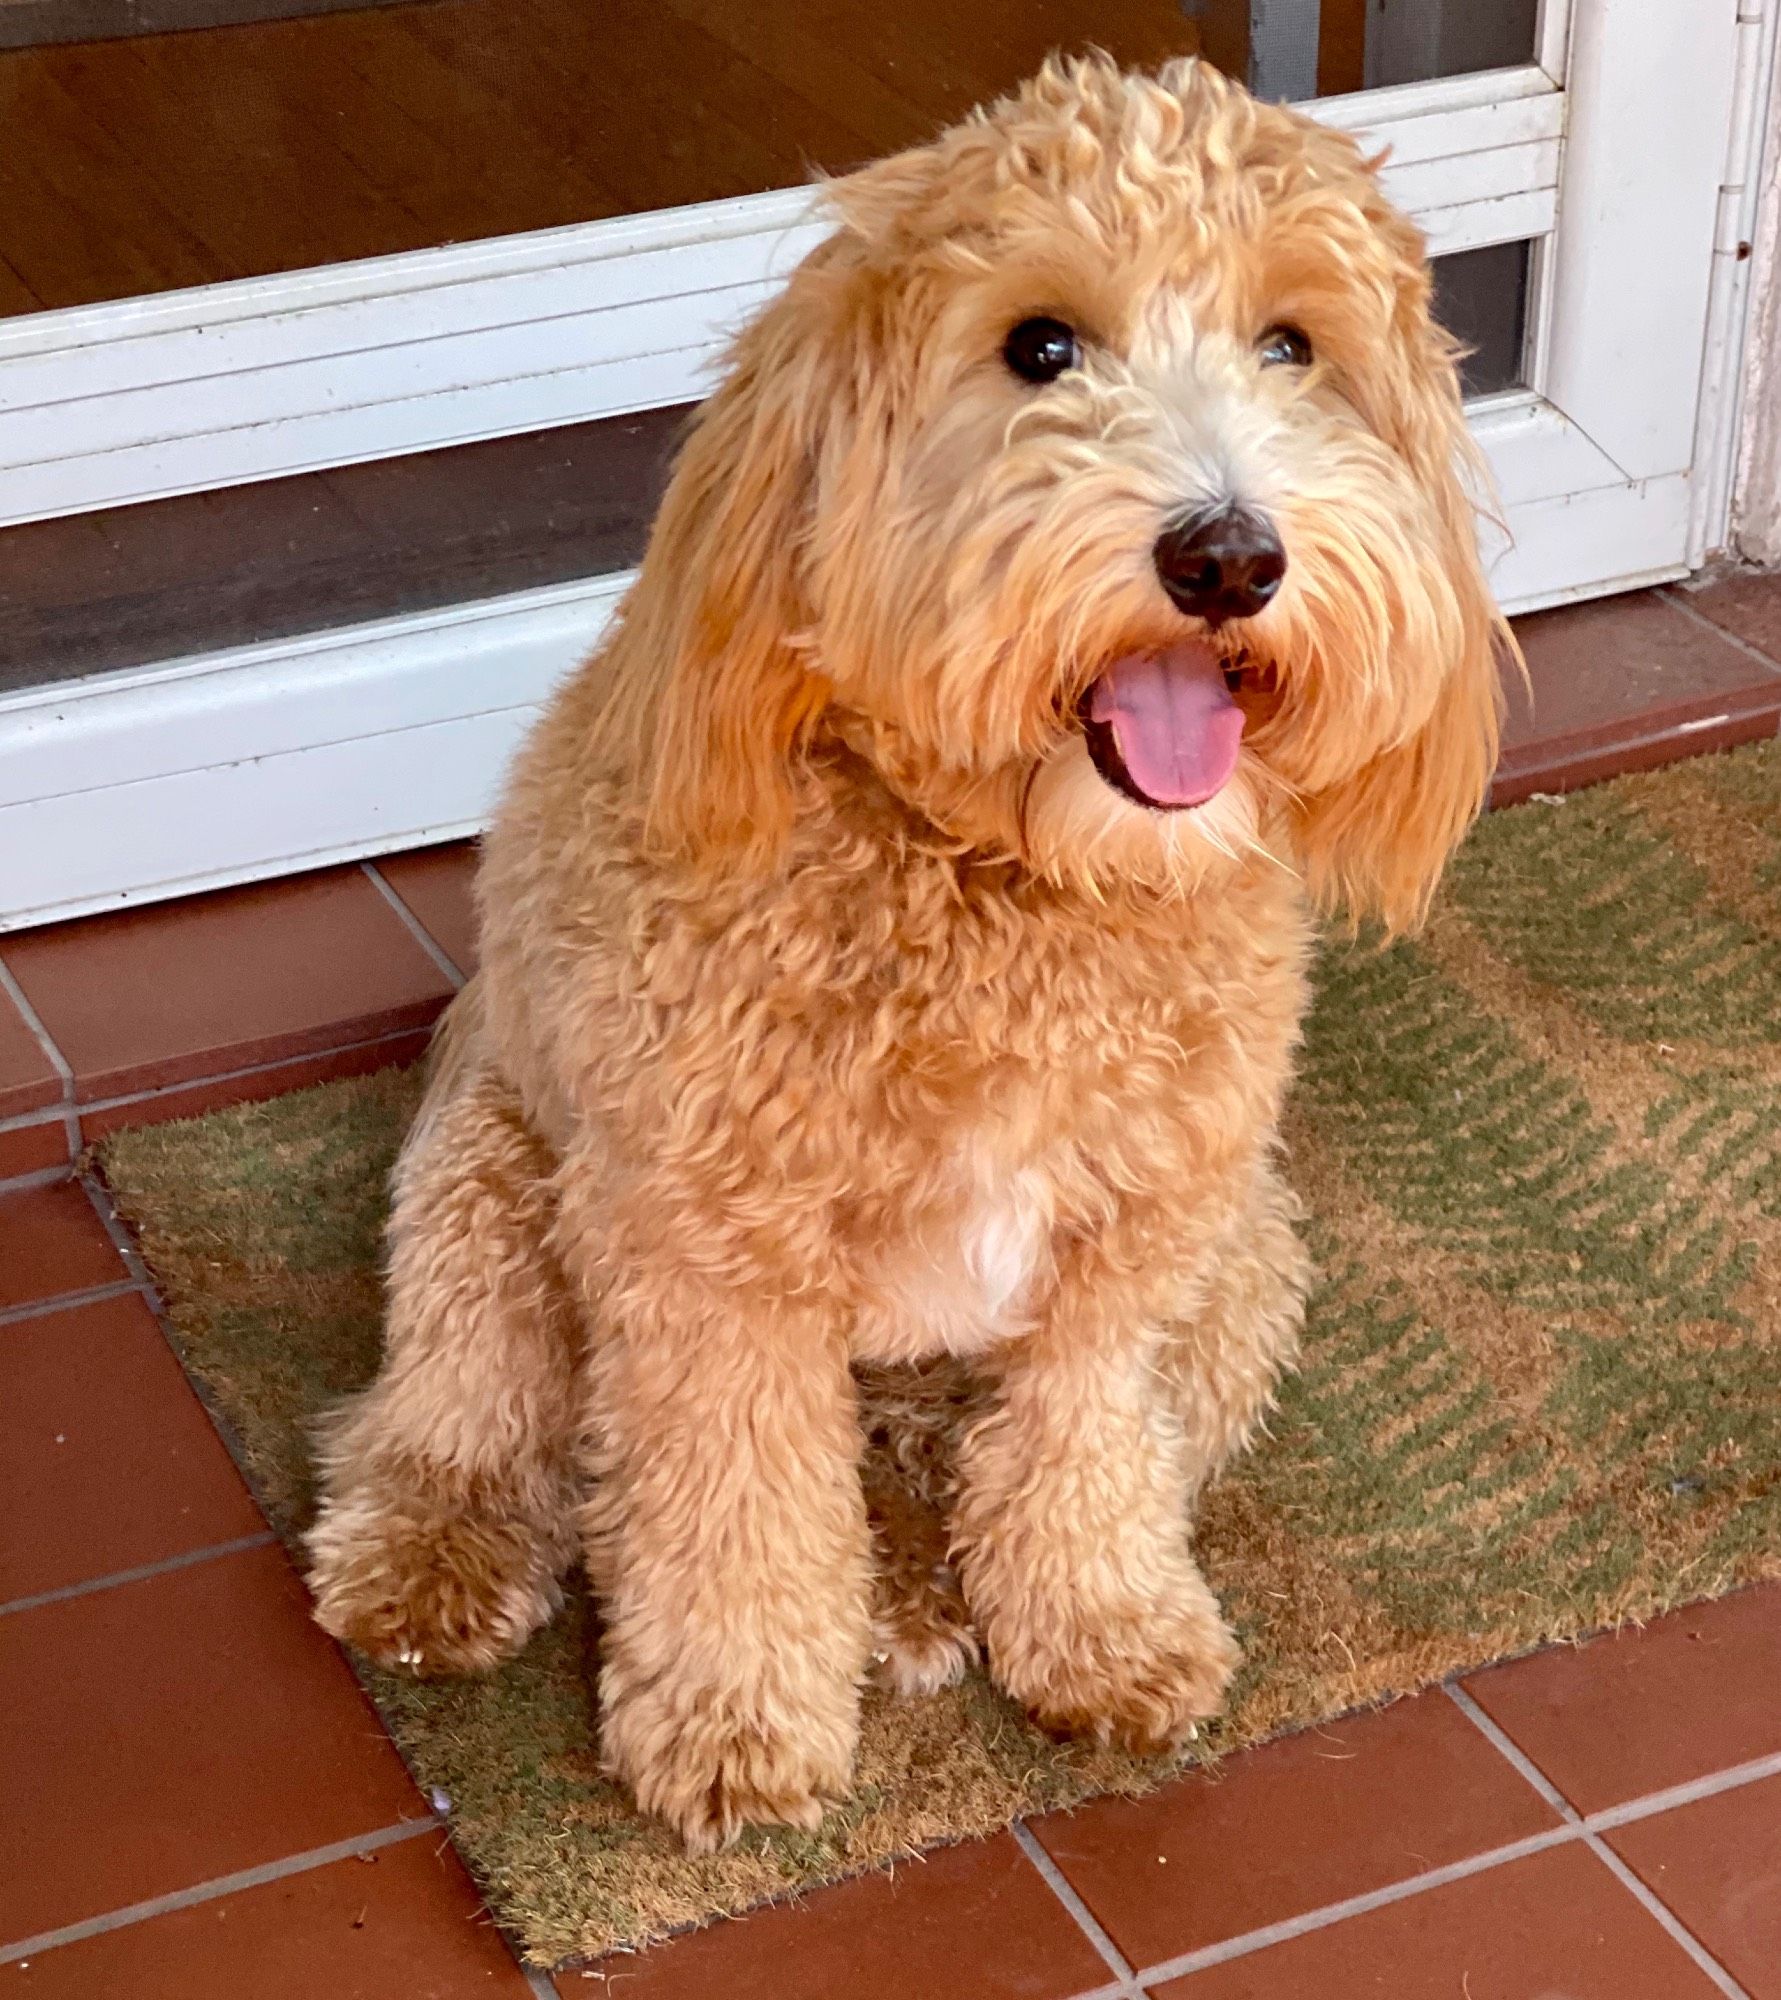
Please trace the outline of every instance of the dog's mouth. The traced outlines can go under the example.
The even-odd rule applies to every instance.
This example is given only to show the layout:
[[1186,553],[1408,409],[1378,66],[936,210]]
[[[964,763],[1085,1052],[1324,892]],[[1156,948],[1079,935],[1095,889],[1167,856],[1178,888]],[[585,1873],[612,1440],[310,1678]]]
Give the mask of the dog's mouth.
[[1129,800],[1156,811],[1183,810],[1206,804],[1228,784],[1238,762],[1246,717],[1238,698],[1249,670],[1241,660],[1229,660],[1204,640],[1186,640],[1162,649],[1132,653],[1114,660],[1089,687],[1077,710],[1090,757],[1102,778]]

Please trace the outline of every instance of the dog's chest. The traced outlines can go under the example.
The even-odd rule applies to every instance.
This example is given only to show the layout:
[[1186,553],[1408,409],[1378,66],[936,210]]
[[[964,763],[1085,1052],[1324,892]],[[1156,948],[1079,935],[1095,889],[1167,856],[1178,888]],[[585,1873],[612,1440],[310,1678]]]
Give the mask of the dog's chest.
[[942,1351],[966,1356],[1027,1329],[1052,1274],[1051,1244],[1057,1209],[1057,1159],[1049,1153],[1012,1154],[993,1132],[981,1132],[956,1143],[944,1154],[923,1200],[911,1207],[907,1228],[868,1253],[854,1345],[858,1358],[884,1362],[916,1360]]

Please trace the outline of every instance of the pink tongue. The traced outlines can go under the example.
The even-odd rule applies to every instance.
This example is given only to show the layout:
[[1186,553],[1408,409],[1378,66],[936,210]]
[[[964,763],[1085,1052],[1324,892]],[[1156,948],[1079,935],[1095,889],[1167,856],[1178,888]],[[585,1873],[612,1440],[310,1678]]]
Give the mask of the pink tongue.
[[1133,783],[1156,805],[1178,807],[1200,805],[1215,795],[1230,778],[1238,758],[1245,717],[1228,690],[1218,657],[1207,645],[1189,642],[1159,652],[1128,655],[1113,663],[1092,687],[1089,717],[1112,728],[1120,757]]

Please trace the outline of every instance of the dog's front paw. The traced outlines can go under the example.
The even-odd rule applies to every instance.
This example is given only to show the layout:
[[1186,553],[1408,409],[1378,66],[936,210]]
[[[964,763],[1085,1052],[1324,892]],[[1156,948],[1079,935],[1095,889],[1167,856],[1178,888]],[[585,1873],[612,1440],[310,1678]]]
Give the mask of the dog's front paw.
[[994,1675],[1049,1734],[1086,1738],[1144,1755],[1178,1746],[1220,1710],[1241,1651],[1204,1586],[1174,1603],[1092,1621],[1071,1615],[1033,1621],[1027,1629],[992,1633],[991,1660]]
[[925,1628],[877,1629],[874,1642],[875,1679],[894,1693],[906,1698],[935,1693],[957,1683],[979,1659],[979,1645],[967,1626],[938,1622]]
[[746,1825],[784,1825],[814,1832],[829,1806],[844,1797],[850,1786],[857,1735],[857,1704],[850,1691],[844,1714],[787,1714],[771,1723],[740,1719],[740,1706],[721,1692],[658,1682],[615,1699],[608,1693],[602,1723],[602,1747],[608,1772],[629,1786],[641,1808],[664,1819],[681,1835],[690,1854],[708,1854],[730,1845]]
[[978,1661],[980,1650],[961,1591],[949,1566],[937,1565],[921,1578],[882,1579],[872,1628],[876,1680],[903,1697],[935,1693],[957,1682]]
[[331,1634],[386,1668],[430,1676],[486,1671],[515,1656],[562,1602],[553,1553],[529,1524],[447,1514],[428,1519],[379,1510],[349,1500],[329,1507],[308,1537],[316,1620]]

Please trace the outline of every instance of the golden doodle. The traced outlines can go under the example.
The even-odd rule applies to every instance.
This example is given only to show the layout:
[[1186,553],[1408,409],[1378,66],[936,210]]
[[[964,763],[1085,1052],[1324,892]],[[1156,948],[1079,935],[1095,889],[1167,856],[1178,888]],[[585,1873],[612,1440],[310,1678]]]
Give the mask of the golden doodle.
[[581,1559],[601,1607],[601,1748],[608,1767],[700,1850],[757,1821],[810,1826],[849,1786],[864,1681],[931,1690],[977,1661],[1044,1726],[1142,1748],[1174,1745],[1218,1709],[1238,1652],[1190,1546],[1196,1491],[1253,1434],[1297,1339],[1308,1272],[1275,1153],[1319,906],[1410,927],[1482,799],[1497,740],[1499,661],[1514,649],[1481,575],[1454,344],[1432,321],[1425,248],[1354,143],[1186,61],[1147,78],[1068,60],[928,144],[826,186],[833,232],[746,330],[686,441],[634,587],[597,655],[560,691],[518,762],[481,865],[482,972],[455,1005],[395,1178],[384,1367],[327,1433],[311,1575],[321,1623],[381,1662],[438,1674],[490,1668],[522,1648]]

